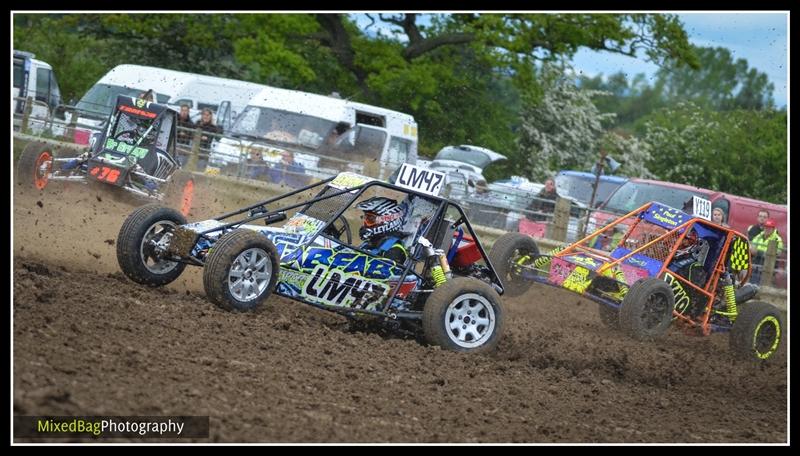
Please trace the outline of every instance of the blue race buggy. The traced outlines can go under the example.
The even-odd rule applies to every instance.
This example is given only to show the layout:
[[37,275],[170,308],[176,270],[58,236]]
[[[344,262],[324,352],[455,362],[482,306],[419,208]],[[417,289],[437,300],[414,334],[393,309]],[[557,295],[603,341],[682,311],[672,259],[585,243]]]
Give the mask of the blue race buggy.
[[[187,265],[203,267],[203,285],[208,298],[222,309],[237,311],[255,311],[273,293],[359,320],[377,321],[393,329],[420,334],[430,343],[451,350],[466,352],[487,352],[495,347],[503,331],[504,313],[500,298],[504,288],[462,209],[455,203],[438,196],[444,175],[405,164],[393,185],[349,172],[205,221],[188,223],[179,212],[155,204],[135,210],[123,223],[117,241],[117,255],[120,268],[132,281],[151,286],[163,286],[177,279]],[[398,262],[389,258],[380,250],[352,243],[348,209],[376,195],[402,200],[407,210],[397,240],[408,253],[406,260]],[[319,191],[309,200],[303,193]]]

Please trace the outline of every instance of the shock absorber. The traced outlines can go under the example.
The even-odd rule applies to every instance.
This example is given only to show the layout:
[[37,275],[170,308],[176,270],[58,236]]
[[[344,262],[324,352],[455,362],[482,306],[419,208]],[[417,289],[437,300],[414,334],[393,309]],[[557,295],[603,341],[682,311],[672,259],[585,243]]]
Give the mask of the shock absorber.
[[735,320],[738,313],[734,287],[732,278],[730,272],[727,272],[724,277],[724,280],[722,288],[724,295],[727,308],[728,317],[729,317],[731,321]]
[[438,287],[446,282],[446,278],[445,273],[441,265],[437,264],[431,268],[431,275],[434,282],[434,287]]
[[444,250],[439,249],[435,249],[430,241],[421,236],[418,241],[424,248],[425,256],[429,258],[435,256],[437,257],[438,263],[431,267],[431,277],[434,282],[434,287],[439,287],[448,280],[452,275]]

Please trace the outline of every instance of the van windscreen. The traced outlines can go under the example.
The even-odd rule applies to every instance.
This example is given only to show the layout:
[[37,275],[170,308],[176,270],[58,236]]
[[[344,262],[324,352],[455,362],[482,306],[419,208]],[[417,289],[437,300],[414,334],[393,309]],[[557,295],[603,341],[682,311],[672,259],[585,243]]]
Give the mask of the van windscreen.
[[[131,88],[120,86],[105,84],[95,84],[81,99],[75,107],[82,113],[95,116],[104,117],[108,116],[111,112],[115,104],[117,95],[131,96],[135,97],[148,89]],[[170,96],[157,93],[157,103],[164,104],[168,102]]]
[[237,119],[231,130],[232,135],[239,135],[284,143],[302,145],[314,149],[319,148],[327,138],[333,139],[333,132],[336,122],[303,114],[277,110],[262,107],[248,106]]
[[682,189],[674,188],[642,182],[635,182],[629,181],[622,185],[611,197],[608,201],[604,209],[619,213],[627,213],[651,201],[656,201],[667,205],[677,209],[682,209],[685,202],[695,195],[704,198],[708,198],[708,196],[701,193]]

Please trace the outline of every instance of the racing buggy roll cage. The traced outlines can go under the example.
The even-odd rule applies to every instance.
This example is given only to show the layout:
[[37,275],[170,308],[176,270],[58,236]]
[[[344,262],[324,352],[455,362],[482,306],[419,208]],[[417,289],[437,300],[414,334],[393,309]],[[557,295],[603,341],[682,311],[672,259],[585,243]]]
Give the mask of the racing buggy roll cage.
[[[600,274],[617,266],[637,254],[642,254],[652,247],[669,238],[674,232],[680,232],[679,237],[673,242],[668,255],[661,265],[654,277],[661,277],[667,270],[683,240],[691,230],[687,229],[697,224],[706,225],[715,230],[712,223],[698,218],[689,218],[684,222],[656,237],[616,259],[599,267],[596,272]],[[599,238],[620,224],[633,222],[626,231],[624,236],[615,244],[616,247],[623,246],[638,224],[644,220],[645,211],[654,203],[648,203],[626,214],[619,217],[613,222],[551,255],[557,258],[576,253],[587,253],[606,257],[609,253],[584,245],[594,238]],[[726,268],[727,255],[719,254],[710,273],[710,278],[703,289],[680,274],[672,274],[673,278],[688,286],[706,298],[706,304],[703,316],[699,323],[688,316],[674,311],[673,316],[693,327],[700,325],[705,335],[711,333],[711,325],[708,320],[712,314],[711,310],[716,296],[715,291]],[[732,229],[726,229],[722,244],[715,249],[718,252],[728,252],[732,242],[736,236],[746,239],[746,236]],[[619,303],[597,296],[585,295],[591,299],[619,309]],[[746,283],[752,273],[751,268],[747,268],[746,275],[739,278],[742,283]]]
[[[323,180],[253,204],[249,206],[212,218],[212,220],[221,221],[246,213],[247,217],[200,231],[182,231],[191,234],[191,238],[172,240],[170,251],[174,256],[170,260],[203,267],[204,261],[189,255],[181,255],[180,252],[190,252],[199,239],[210,233],[235,229],[247,223],[263,219],[266,226],[287,219],[286,211],[302,207],[304,212],[317,203],[344,195],[351,195],[347,202],[325,217],[325,222],[314,235],[295,248],[300,249],[311,243],[320,235],[331,235],[327,232],[336,220],[344,219],[343,214],[366,190],[372,187],[380,187],[437,202],[436,208],[430,219],[431,223],[424,223],[419,226],[414,234],[415,239],[426,238],[433,229],[436,237],[430,242],[435,246],[445,245],[445,236],[442,224],[449,224],[451,229],[456,229],[464,223],[491,275],[491,285],[500,296],[504,293],[504,287],[490,260],[473,229],[464,210],[457,204],[444,198],[387,183],[379,180],[370,180],[365,183],[341,189],[328,187],[311,199],[303,202],[284,206],[274,210],[267,210],[266,206],[275,202],[331,183],[338,176],[334,176]],[[403,272],[381,307],[375,310],[363,309],[335,309],[341,313],[364,313],[393,318],[421,319],[421,312],[405,311],[387,313],[386,311],[399,291],[409,273],[417,262],[426,260],[422,252],[426,247],[418,241],[403,265]],[[454,221],[445,220],[445,212],[448,207],[453,207],[459,212],[459,218]],[[463,231],[456,235],[456,242],[444,249],[451,259],[453,251],[464,236]],[[338,241],[361,253],[370,254],[359,247]],[[425,276],[430,272],[431,266],[426,263],[420,276]],[[332,310],[324,305],[309,302],[312,306]],[[419,292],[430,292],[433,290],[415,290]],[[328,193],[328,188],[336,190]]]
[[[59,181],[85,182],[89,179],[112,185],[139,196],[152,197],[152,193],[140,188],[142,183],[134,181],[131,177],[135,176],[143,182],[151,181],[159,186],[168,183],[171,177],[180,167],[176,150],[176,112],[166,106],[140,99],[118,95],[114,110],[108,118],[108,122],[98,135],[92,148],[77,157],[56,157],[48,152],[37,158],[36,163],[41,176],[35,175],[37,188],[44,188],[48,180]],[[77,163],[69,168],[54,169],[55,163],[68,164]],[[130,136],[131,142],[118,139],[126,133]],[[120,125],[123,120],[132,124],[127,128]],[[140,128],[139,122],[148,122],[147,128]],[[166,144],[159,144],[159,138],[166,139]]]

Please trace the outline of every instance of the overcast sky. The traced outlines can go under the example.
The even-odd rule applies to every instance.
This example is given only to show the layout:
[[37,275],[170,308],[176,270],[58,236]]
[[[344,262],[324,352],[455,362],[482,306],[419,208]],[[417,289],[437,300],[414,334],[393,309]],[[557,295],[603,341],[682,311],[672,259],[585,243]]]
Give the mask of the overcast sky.
[[[788,13],[764,13],[758,12],[726,13],[722,12],[702,13],[678,13],[686,29],[691,43],[699,46],[710,47],[725,47],[731,50],[733,59],[743,58],[747,60],[749,66],[767,74],[775,89],[773,94],[777,107],[785,107],[787,100],[788,63],[788,38],[787,31]],[[576,54],[572,61],[575,70],[592,77],[600,73],[606,76],[623,71],[631,76],[642,72],[652,79],[657,69],[656,66],[643,60],[606,52],[591,51],[583,49]],[[363,14],[353,14],[362,29],[370,22]],[[386,26],[380,23],[369,30],[388,30]],[[425,23],[424,17],[420,22]]]
[[[683,13],[679,14],[692,44],[705,47],[725,47],[731,50],[733,59],[745,58],[749,66],[767,74],[775,89],[773,93],[776,105],[781,108],[787,104],[788,58],[787,13],[765,13],[749,12],[747,13]],[[576,70],[591,76],[601,73],[607,76],[621,70],[631,75],[643,73],[653,77],[658,67],[643,60],[605,52],[582,50],[575,55],[572,62]]]

